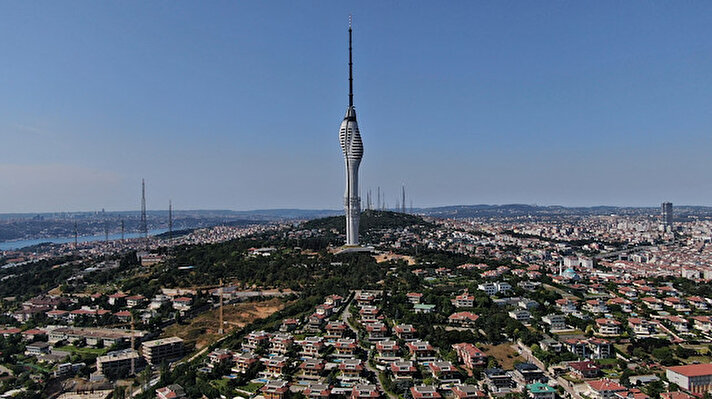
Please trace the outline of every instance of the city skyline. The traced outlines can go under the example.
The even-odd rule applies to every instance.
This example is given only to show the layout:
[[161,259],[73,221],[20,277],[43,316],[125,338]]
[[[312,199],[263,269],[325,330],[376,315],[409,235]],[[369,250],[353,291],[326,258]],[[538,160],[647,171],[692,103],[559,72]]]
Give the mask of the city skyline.
[[147,209],[163,209],[171,198],[177,209],[255,209],[274,208],[339,209],[342,174],[333,137],[334,115],[340,114],[344,86],[342,32],[349,12],[360,27],[356,89],[364,100],[359,111],[366,112],[369,150],[361,171],[361,197],[380,186],[392,207],[404,183],[416,208],[442,205],[515,203],[575,206],[659,206],[661,202],[712,206],[712,180],[705,171],[712,167],[709,105],[712,93],[710,28],[704,19],[712,7],[706,3],[670,4],[523,5],[454,3],[449,7],[334,3],[315,8],[284,3],[202,6],[131,3],[119,5],[79,3],[74,8],[48,2],[4,4],[0,32],[9,39],[0,45],[6,62],[0,63],[0,80],[7,94],[0,101],[0,133],[3,159],[0,163],[0,213],[139,209],[138,180],[147,178]]

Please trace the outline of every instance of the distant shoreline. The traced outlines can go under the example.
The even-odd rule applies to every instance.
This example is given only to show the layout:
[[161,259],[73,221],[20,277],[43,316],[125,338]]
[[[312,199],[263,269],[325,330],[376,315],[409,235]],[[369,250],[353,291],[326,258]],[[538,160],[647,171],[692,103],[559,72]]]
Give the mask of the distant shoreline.
[[[46,243],[53,244],[60,244],[69,243],[74,241],[74,236],[70,237],[41,238],[35,239],[13,240],[0,242],[0,250],[8,251],[13,250],[18,250],[24,248]],[[102,233],[98,235],[81,236],[77,238],[78,243],[100,241],[106,239]],[[165,233],[169,230],[167,228],[149,230],[149,236]],[[128,239],[141,237],[142,233],[138,232],[132,232],[130,233],[125,233],[124,238]],[[121,233],[115,233],[108,236],[110,241],[121,239]]]

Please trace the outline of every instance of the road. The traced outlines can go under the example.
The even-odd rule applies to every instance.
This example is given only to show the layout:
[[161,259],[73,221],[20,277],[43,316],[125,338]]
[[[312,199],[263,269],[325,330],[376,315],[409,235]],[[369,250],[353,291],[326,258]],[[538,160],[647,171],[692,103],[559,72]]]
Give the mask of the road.
[[[170,371],[180,364],[185,363],[190,363],[197,358],[204,354],[210,347],[208,344],[207,346],[186,360],[181,360],[170,364]],[[160,373],[156,372],[158,376],[150,381],[148,388],[150,389],[158,383],[160,379]],[[131,393],[130,397],[135,397],[143,392],[143,387],[139,387],[138,389]],[[230,334],[226,334],[215,342],[218,343],[222,341],[227,338]]]
[[543,363],[533,355],[531,349],[527,346],[520,342],[512,346],[528,361],[534,364],[538,367],[544,370],[546,376],[551,380],[556,380],[561,387],[569,394],[571,398],[578,399],[583,399],[576,391],[572,383],[560,377],[557,377],[550,373]]
[[[152,379],[151,379],[146,388],[150,389],[156,385],[157,385],[160,380],[160,376]],[[130,397],[134,397],[141,394],[144,390],[144,389],[143,385],[130,394]]]
[[[375,383],[378,387],[380,391],[386,393],[390,399],[397,399],[397,396],[390,393],[385,390],[382,385],[379,378],[379,370],[378,370],[371,366],[369,362],[365,360],[364,364],[366,368],[369,372],[372,372],[375,378]],[[346,324],[354,333],[358,339],[358,330],[349,323],[349,319],[351,315],[350,311],[350,307],[354,297],[360,292],[356,291],[355,293],[346,305],[342,313],[341,318]]]

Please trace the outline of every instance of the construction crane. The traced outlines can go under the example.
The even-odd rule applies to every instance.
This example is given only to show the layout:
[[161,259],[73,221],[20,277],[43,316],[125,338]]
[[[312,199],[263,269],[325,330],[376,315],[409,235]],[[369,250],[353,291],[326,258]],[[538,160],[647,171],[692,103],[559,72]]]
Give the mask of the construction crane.
[[[136,350],[135,340],[136,336],[135,329],[135,323],[134,316],[133,312],[130,312],[131,316],[129,323],[123,323],[105,326],[107,328],[111,328],[124,326],[129,325],[130,327],[130,349]],[[130,375],[135,375],[135,358],[131,357],[131,362]]]
[[[131,320],[130,324],[131,328],[131,349],[135,351],[135,331],[134,316],[132,311],[131,314]],[[131,360],[131,375],[135,375],[135,359],[132,355]]]
[[219,321],[218,334],[225,334],[224,325],[226,324],[224,321],[224,313],[223,290],[224,284],[221,278],[218,285],[209,285],[205,286],[193,287],[193,289],[197,291],[218,288],[219,300]]

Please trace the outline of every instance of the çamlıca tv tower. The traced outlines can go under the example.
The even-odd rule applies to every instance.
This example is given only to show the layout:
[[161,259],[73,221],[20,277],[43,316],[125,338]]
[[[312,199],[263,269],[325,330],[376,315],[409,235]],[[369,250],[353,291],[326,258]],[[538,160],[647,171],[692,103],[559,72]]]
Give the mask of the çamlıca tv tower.
[[349,22],[349,105],[340,127],[339,136],[340,145],[344,155],[346,172],[346,184],[344,201],[346,220],[346,246],[359,246],[359,234],[360,202],[358,184],[358,171],[363,154],[363,146],[356,118],[356,114],[353,102],[352,45],[352,36],[351,19]]

